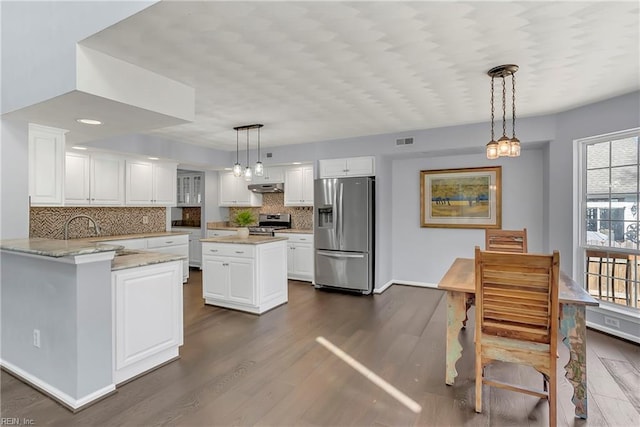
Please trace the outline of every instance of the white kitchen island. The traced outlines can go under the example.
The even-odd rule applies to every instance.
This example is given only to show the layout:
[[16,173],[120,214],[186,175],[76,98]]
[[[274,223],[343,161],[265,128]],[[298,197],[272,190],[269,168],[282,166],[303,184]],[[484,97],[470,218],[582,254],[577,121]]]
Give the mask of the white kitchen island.
[[76,411],[114,392],[117,384],[177,357],[182,338],[182,255],[132,251],[120,256],[114,256],[123,247],[77,240],[22,239],[1,241],[1,366],[25,382],[44,392],[71,410]]
[[233,236],[221,237],[202,239],[203,267],[203,297],[206,304],[229,308],[256,314],[261,314],[288,301],[287,276],[287,237],[251,236],[244,238]]

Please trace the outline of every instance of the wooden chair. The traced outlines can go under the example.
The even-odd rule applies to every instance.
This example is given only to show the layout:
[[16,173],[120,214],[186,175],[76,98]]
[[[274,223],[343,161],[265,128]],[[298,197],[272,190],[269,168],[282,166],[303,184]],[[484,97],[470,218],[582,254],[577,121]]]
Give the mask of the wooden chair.
[[490,251],[510,252],[519,253],[527,253],[527,236],[526,227],[522,230],[508,230],[486,229],[485,238],[485,250]]
[[[524,393],[547,399],[549,403],[549,426],[556,426],[557,414],[557,376],[556,371],[559,304],[558,298],[559,254],[556,250],[552,255],[522,254],[482,251],[476,246],[475,250],[476,316],[475,334],[476,366],[476,412],[482,412],[482,384]],[[545,382],[542,391],[489,379],[484,374],[485,366],[495,361],[503,361],[530,366],[543,374]]]

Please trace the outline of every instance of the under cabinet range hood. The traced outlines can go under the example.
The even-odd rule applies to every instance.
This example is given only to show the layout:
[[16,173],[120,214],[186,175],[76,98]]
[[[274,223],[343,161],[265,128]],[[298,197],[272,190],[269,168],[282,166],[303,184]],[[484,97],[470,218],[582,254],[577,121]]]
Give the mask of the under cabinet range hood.
[[284,183],[273,183],[271,184],[254,184],[248,185],[248,189],[256,193],[284,193]]

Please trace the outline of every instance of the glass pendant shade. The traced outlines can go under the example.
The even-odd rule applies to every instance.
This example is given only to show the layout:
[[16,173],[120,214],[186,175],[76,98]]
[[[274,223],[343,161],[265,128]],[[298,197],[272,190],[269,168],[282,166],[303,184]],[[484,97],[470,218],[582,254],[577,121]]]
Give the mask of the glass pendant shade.
[[245,181],[252,181],[252,174],[253,176],[252,169],[248,166],[247,166],[244,171],[244,177]]
[[509,152],[508,156],[511,157],[516,157],[520,156],[520,142],[517,138],[513,137],[510,141],[509,146]]
[[494,160],[492,159],[496,159],[499,157],[498,152],[498,144],[496,141],[492,140],[486,146],[486,151],[487,159]]
[[262,162],[258,161],[257,161],[254,167],[254,175],[258,177],[260,177],[264,175],[264,168]]
[[242,168],[240,164],[239,163],[235,163],[233,167],[233,175],[236,177],[240,177],[242,174]]
[[501,156],[508,156],[510,151],[510,139],[504,135],[497,141],[498,145],[498,155]]

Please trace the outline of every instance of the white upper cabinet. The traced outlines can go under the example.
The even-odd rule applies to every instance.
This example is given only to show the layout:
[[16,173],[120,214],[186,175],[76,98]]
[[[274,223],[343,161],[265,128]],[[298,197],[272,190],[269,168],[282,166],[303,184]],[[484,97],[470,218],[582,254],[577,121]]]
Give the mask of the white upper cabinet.
[[260,177],[254,175],[252,183],[255,184],[263,184],[284,183],[284,168],[277,166],[264,166],[264,175]]
[[176,193],[177,165],[174,163],[152,163],[143,161],[131,160],[127,160],[126,165],[126,203],[129,205],[164,205],[168,206],[176,204]]
[[313,166],[309,165],[288,168],[285,172],[284,203],[285,206],[313,206],[314,178]]
[[232,172],[221,172],[219,175],[219,206],[245,206],[249,207],[254,206],[262,206],[262,194],[256,194],[248,190],[248,185],[252,183],[245,181],[243,177],[235,177]]
[[124,205],[124,160],[118,157],[104,154],[93,154],[89,155],[81,153],[70,152],[66,154],[65,175],[65,205]]
[[153,203],[161,205],[174,206],[176,205],[176,188],[177,164],[171,163],[153,163]]
[[365,157],[358,157],[338,159],[319,160],[319,166],[320,170],[319,175],[320,178],[348,177],[363,176],[375,176],[374,157],[372,156],[367,156]]
[[31,205],[63,205],[65,148],[65,136],[66,130],[54,128],[33,124],[29,124],[28,156],[29,160],[29,193]]

